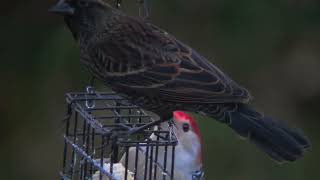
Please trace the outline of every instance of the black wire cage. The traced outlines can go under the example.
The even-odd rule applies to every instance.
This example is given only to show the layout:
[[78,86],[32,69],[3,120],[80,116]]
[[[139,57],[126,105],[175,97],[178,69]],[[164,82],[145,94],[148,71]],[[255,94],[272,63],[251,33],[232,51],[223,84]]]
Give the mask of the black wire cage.
[[158,127],[155,120],[142,109],[129,103],[130,102],[113,92],[102,92],[94,91],[89,87],[86,92],[72,93],[67,93],[66,97],[68,112],[65,122],[64,144],[63,157],[63,166],[60,175],[61,179],[66,180],[83,180],[87,179],[98,180],[114,179],[121,180],[142,179],[146,180],[157,179],[173,179],[174,175],[174,165],[175,147],[177,143],[177,139],[171,129],[170,122],[167,127]]

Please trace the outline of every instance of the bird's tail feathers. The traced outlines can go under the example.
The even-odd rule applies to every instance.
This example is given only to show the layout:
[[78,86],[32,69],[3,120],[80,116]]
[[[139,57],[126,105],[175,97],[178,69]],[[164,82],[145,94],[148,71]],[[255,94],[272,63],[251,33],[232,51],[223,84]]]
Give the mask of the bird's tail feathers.
[[232,129],[243,137],[247,138],[265,152],[273,159],[279,162],[289,161],[293,161],[303,156],[304,150],[310,147],[310,142],[303,133],[299,130],[290,128],[283,123],[277,122],[272,119],[268,117],[265,117],[248,106],[244,104],[237,104],[236,110],[228,112],[228,116],[225,116],[224,122],[228,123]]

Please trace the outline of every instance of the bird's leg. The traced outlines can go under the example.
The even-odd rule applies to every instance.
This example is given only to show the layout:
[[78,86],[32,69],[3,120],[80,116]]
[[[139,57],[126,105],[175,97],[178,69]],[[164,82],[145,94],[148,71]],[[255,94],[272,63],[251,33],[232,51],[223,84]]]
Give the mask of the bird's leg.
[[139,16],[145,19],[149,19],[150,14],[149,13],[149,5],[148,0],[138,0],[139,8]]

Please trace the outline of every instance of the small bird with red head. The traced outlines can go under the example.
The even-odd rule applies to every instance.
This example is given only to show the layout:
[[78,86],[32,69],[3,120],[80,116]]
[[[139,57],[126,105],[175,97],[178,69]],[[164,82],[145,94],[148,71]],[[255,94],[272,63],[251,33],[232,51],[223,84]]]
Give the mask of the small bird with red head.
[[[173,111],[173,118],[172,132],[176,135],[178,143],[175,148],[174,165],[174,180],[200,180],[204,178],[204,174],[202,166],[202,155],[201,136],[195,120],[190,116],[186,113],[181,111]],[[172,150],[170,146],[166,151],[164,147],[160,147],[157,156],[157,162],[162,168],[164,165],[164,160],[166,156],[166,168],[167,176],[171,176]],[[137,173],[136,175],[137,179],[143,179],[145,171],[145,156],[144,154],[145,148],[139,149],[137,168]],[[134,172],[135,168],[136,148],[130,148],[129,151],[128,170]],[[171,128],[169,123],[165,122],[160,125],[162,129],[166,129]],[[160,170],[158,170],[155,179],[162,179],[163,175]],[[120,161],[121,164],[125,164],[125,159],[126,155],[124,155]],[[153,134],[150,138],[154,139],[156,138]],[[149,177],[149,174],[146,175]]]
[[202,150],[201,137],[199,129],[198,129],[196,121],[189,115],[182,111],[175,111],[173,114],[174,129],[174,133],[176,134],[178,140],[178,144],[176,148],[176,155],[175,168],[180,170],[183,174],[187,175],[191,173],[200,172],[202,165]]

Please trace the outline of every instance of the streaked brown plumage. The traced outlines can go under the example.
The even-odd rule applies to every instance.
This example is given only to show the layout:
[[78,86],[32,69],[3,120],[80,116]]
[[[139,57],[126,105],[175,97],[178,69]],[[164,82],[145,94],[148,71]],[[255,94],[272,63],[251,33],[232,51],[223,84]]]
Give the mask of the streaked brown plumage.
[[117,92],[129,98],[136,104],[159,115],[163,118],[169,118],[173,111],[177,109],[196,112],[207,115],[227,124],[241,135],[250,139],[273,158],[279,161],[287,160],[292,161],[302,156],[305,148],[309,147],[309,142],[302,134],[277,123],[255,111],[245,104],[251,99],[248,91],[233,81],[209,61],[165,31],[139,18],[129,16],[113,8],[102,0],[71,0],[66,2],[62,0],[51,10],[60,13],[62,8],[65,20],[80,48],[81,54],[81,60],[88,68],[93,75]]

